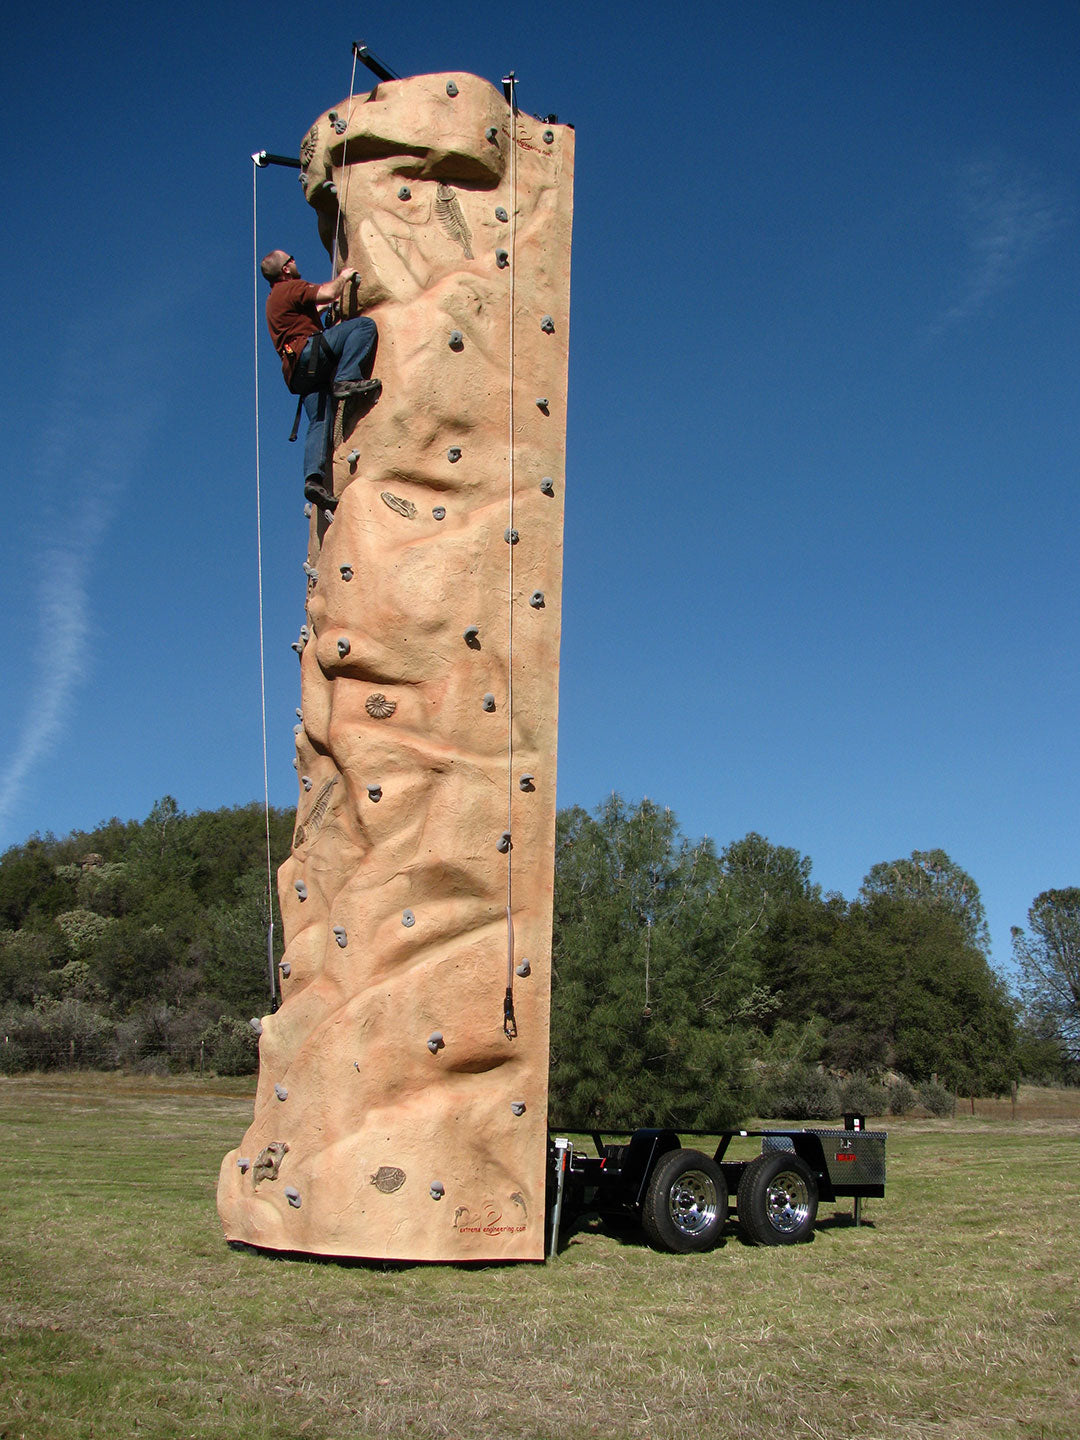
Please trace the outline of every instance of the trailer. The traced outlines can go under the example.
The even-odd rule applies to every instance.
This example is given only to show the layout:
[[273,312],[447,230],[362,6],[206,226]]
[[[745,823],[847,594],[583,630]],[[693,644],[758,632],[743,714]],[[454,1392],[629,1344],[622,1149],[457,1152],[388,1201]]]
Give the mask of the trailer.
[[[633,1130],[625,1143],[611,1143],[592,1131],[593,1155],[566,1136],[548,1137],[548,1257],[557,1256],[561,1232],[592,1215],[615,1228],[639,1223],[652,1247],[676,1253],[704,1252],[717,1244],[733,1211],[744,1238],[754,1245],[791,1245],[811,1239],[820,1201],[854,1200],[854,1223],[860,1223],[862,1199],[884,1197],[886,1131],[867,1131],[862,1115],[844,1115],[844,1129],[742,1129],[719,1132],[713,1154],[685,1146],[674,1129],[646,1127]],[[733,1140],[760,1140],[759,1152],[749,1158],[729,1158]]]

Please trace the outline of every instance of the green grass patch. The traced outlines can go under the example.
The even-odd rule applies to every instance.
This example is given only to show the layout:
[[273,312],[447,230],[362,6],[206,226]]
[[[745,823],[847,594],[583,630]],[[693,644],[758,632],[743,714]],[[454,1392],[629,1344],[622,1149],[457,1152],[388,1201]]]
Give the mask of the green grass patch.
[[457,1440],[721,1436],[891,1440],[1072,1440],[1080,1431],[1080,1326],[1077,1162],[1080,1118],[1062,1099],[1035,1111],[890,1125],[888,1197],[866,1203],[861,1230],[824,1208],[812,1244],[788,1250],[750,1249],[733,1232],[708,1256],[669,1257],[589,1228],[577,1233],[556,1264],[476,1268],[360,1266],[273,1258],[225,1246],[213,1204],[218,1164],[251,1119],[250,1082],[159,1081],[71,1075],[0,1080],[0,1440],[67,1440],[127,1436],[229,1440],[414,1436]]

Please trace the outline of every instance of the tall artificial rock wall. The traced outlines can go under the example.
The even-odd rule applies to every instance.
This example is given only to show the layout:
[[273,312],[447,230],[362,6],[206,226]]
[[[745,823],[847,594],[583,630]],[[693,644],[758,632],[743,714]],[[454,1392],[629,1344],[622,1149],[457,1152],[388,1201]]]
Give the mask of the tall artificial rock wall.
[[573,131],[514,112],[499,91],[473,75],[446,74],[388,82],[320,117],[302,144],[302,181],[326,247],[361,274],[355,304],[378,322],[381,399],[367,412],[340,416],[333,462],[337,512],[310,516],[297,752],[301,789],[292,853],[278,874],[285,938],[280,1009],[261,1019],[260,1068],[253,1124],[222,1165],[217,1199],[227,1238],[280,1250],[403,1260],[539,1259],[544,1253],[546,1121]]

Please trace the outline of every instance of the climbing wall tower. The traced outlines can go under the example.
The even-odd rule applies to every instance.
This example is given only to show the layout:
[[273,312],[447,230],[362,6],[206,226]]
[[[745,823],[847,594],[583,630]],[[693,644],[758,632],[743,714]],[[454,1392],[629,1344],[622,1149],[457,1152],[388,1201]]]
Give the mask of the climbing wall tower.
[[493,86],[468,74],[389,81],[321,116],[302,143],[302,182],[328,250],[361,274],[355,304],[378,322],[381,399],[366,412],[340,414],[333,462],[337,512],[310,516],[305,627],[300,637],[301,717],[295,734],[300,800],[292,853],[278,874],[285,933],[281,1008],[261,1020],[260,1069],[253,1125],[222,1166],[217,1199],[228,1238],[280,1250],[399,1260],[540,1259],[544,1251],[546,1118],[573,131],[519,114]]

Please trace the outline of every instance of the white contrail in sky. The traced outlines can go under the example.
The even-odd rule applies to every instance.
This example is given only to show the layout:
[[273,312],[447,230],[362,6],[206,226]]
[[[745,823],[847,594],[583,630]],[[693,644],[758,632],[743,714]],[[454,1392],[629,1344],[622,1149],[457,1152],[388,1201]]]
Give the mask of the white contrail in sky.
[[1052,234],[1069,218],[1067,204],[1030,169],[999,154],[967,162],[958,172],[960,202],[967,236],[969,261],[959,297],[931,327],[935,336],[982,311],[991,298],[1011,284]]

